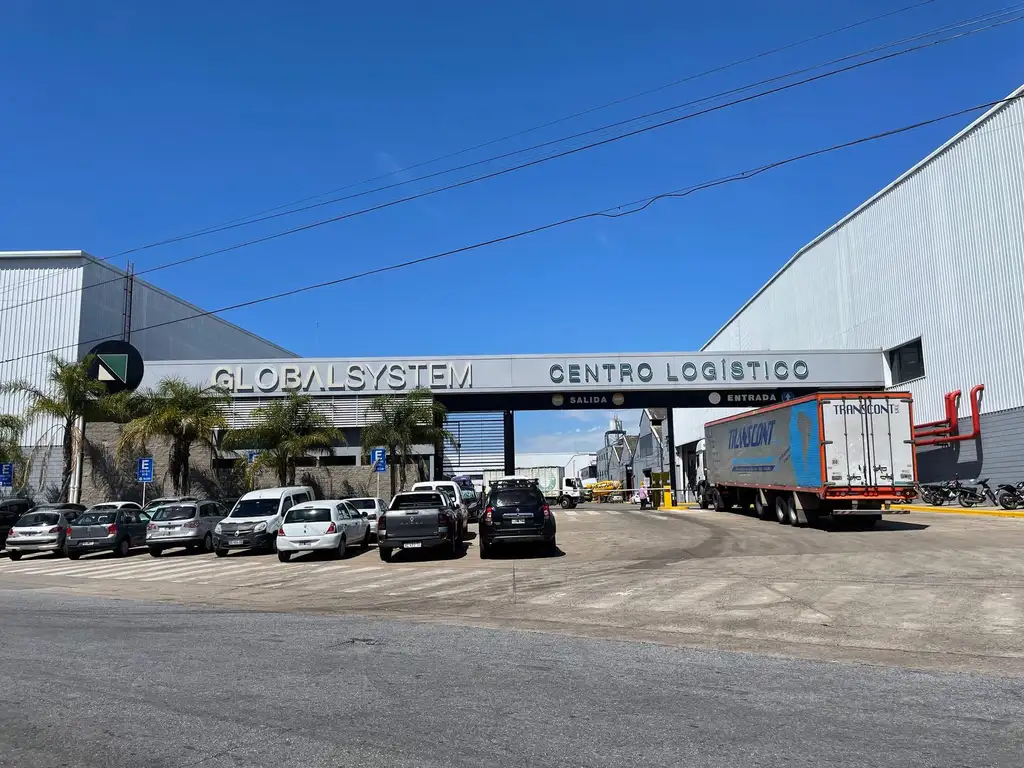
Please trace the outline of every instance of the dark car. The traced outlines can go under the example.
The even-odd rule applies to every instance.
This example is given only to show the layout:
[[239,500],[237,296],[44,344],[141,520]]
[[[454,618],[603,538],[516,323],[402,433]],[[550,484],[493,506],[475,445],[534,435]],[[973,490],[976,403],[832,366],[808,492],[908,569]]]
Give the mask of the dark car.
[[543,495],[535,485],[501,486],[491,493],[479,522],[479,546],[481,558],[489,558],[496,545],[531,543],[543,545],[547,551],[553,553],[557,551],[556,538],[556,521]]
[[468,514],[468,521],[472,523],[479,521],[480,508],[481,500],[474,489],[461,488],[462,502],[466,505]]
[[11,498],[0,501],[0,550],[6,545],[6,540],[12,527],[16,524],[18,520],[32,508],[33,504],[31,500],[18,498]]
[[424,490],[397,494],[386,512],[378,518],[377,525],[378,552],[382,561],[389,562],[395,549],[434,549],[449,557],[456,556],[461,545],[458,513],[445,493],[435,490]]
[[65,543],[68,558],[75,560],[90,552],[111,551],[117,556],[126,556],[132,547],[143,546],[146,542],[147,527],[150,521],[148,514],[140,510],[137,504],[115,508],[111,505],[99,505],[80,514],[67,529]]

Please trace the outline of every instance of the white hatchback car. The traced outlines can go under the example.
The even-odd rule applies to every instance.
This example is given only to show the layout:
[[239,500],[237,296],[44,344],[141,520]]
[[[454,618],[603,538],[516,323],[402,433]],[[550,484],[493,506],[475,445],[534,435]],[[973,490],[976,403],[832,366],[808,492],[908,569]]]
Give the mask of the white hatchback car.
[[364,550],[370,545],[370,526],[367,513],[358,510],[345,500],[322,500],[301,503],[290,508],[285,514],[276,538],[278,557],[281,562],[288,562],[293,554],[304,552],[325,552],[336,558],[344,557],[347,548],[357,546]]

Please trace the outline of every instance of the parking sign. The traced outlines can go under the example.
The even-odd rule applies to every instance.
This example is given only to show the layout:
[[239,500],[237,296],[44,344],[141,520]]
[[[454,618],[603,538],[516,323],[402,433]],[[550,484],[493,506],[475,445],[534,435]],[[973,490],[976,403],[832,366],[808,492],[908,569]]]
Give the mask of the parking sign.
[[14,467],[13,463],[0,463],[0,487],[13,487],[13,483]]
[[137,481],[141,483],[152,483],[154,474],[154,461],[152,457],[143,457],[138,459],[137,464]]
[[375,448],[370,451],[371,463],[375,472],[384,472],[387,468],[386,452],[384,448]]

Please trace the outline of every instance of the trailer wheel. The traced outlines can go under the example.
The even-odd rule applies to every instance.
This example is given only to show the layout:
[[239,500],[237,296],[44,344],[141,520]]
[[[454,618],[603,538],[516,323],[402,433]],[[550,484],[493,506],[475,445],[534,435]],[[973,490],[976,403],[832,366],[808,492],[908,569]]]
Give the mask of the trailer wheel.
[[797,508],[795,503],[795,499],[787,499],[787,517],[786,524],[793,526],[797,526],[799,523],[799,518]]
[[775,507],[775,513],[777,522],[781,524],[787,524],[788,520],[788,506],[787,499],[782,494],[776,498]]
[[757,492],[755,496],[755,501],[754,506],[757,517],[762,520],[766,519],[770,514],[770,506],[764,502],[761,492]]
[[716,488],[711,490],[714,510],[720,512],[728,510],[723,497],[719,490]]

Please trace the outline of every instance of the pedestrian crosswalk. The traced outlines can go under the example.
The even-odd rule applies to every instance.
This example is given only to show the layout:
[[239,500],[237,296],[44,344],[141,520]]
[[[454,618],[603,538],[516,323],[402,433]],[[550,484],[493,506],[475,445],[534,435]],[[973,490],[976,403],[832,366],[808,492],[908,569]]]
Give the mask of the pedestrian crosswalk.
[[642,510],[638,508],[628,509],[596,509],[578,508],[576,509],[564,509],[556,511],[556,519],[560,521],[569,522],[595,521],[600,519],[613,520],[626,520],[638,518],[646,518],[656,520],[668,520],[679,517],[695,514],[692,510]]

